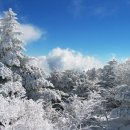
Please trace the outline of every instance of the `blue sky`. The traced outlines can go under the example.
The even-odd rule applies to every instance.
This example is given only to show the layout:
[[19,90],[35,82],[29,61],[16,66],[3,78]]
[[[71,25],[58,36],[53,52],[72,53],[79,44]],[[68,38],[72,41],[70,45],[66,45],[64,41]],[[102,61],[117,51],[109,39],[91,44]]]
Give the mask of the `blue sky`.
[[28,24],[28,23],[38,27],[41,30],[46,33],[44,37],[42,37],[38,40],[28,44],[26,47],[28,55],[35,56],[45,55],[54,48],[58,47],[63,48],[70,48],[74,50],[78,51],[86,55],[92,55],[98,57],[103,60],[110,58],[113,54],[120,58],[130,57],[130,0],[0,0],[0,11],[7,10],[10,6],[18,15],[19,21],[22,23]]

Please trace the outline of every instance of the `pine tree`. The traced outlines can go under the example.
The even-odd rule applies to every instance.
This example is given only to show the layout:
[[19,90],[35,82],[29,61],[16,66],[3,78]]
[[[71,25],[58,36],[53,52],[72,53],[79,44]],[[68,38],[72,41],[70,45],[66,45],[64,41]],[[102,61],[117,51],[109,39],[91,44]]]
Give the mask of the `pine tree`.
[[11,8],[8,11],[4,12],[4,16],[3,17],[0,21],[1,22],[0,31],[0,61],[4,63],[9,66],[14,66],[12,65],[19,66],[20,66],[20,58],[22,55],[21,50],[22,52],[23,46],[23,42],[20,38],[20,37],[22,34],[22,32],[20,32],[20,25],[17,21],[17,17],[15,16],[18,15],[14,13]]

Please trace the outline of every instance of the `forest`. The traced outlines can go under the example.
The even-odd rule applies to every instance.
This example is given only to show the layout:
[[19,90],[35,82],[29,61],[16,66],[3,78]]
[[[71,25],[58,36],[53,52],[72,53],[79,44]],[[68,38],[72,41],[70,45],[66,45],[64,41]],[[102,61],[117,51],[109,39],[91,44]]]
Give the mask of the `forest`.
[[17,15],[10,9],[4,12],[2,17],[0,20],[0,130],[129,130],[130,128],[130,60],[125,61],[121,63],[114,59],[106,63],[103,67],[99,68],[94,68],[87,70],[78,70],[74,69],[62,71],[58,71],[55,69],[52,70],[49,75],[41,68],[34,66],[30,62],[32,58],[24,54],[24,42],[21,38],[22,33],[19,27],[20,24],[17,19]]

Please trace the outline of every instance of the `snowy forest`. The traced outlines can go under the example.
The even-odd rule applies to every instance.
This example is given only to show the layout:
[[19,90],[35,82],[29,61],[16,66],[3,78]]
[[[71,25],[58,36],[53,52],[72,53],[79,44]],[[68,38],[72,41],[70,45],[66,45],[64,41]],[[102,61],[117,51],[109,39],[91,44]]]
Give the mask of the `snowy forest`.
[[4,12],[0,20],[0,130],[129,130],[130,128],[130,60],[120,63],[114,59],[110,61],[105,65],[101,68],[95,68],[87,70],[88,71],[74,69],[62,71],[53,70],[48,74],[41,68],[34,66],[30,62],[32,58],[24,54],[24,42],[21,37],[22,33],[19,27],[20,24],[17,19],[17,15],[10,9]]

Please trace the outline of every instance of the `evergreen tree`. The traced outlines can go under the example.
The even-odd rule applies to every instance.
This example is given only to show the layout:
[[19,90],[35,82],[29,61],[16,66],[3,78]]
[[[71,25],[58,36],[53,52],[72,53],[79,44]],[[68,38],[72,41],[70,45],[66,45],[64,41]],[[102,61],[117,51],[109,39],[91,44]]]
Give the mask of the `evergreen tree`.
[[23,48],[23,42],[20,38],[22,34],[22,32],[20,30],[20,25],[17,21],[17,17],[15,16],[18,15],[14,13],[10,7],[9,11],[4,12],[4,16],[3,17],[0,21],[1,22],[0,31],[0,61],[4,63],[9,66],[14,66],[12,65],[19,66],[20,66],[20,57],[22,57],[22,53],[21,52]]

